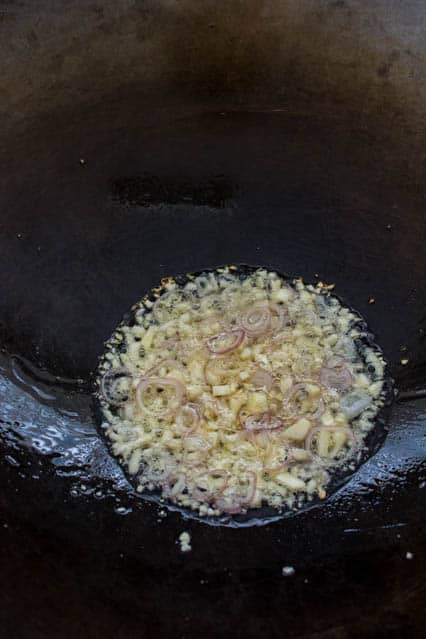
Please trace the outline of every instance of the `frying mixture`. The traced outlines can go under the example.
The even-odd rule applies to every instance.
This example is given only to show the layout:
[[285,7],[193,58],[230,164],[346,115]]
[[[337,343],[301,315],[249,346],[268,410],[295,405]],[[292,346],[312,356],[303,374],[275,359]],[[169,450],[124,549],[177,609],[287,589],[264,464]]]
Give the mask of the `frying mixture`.
[[236,267],[227,267],[177,280],[170,278],[132,309],[132,321],[124,321],[109,340],[99,368],[98,393],[103,415],[102,425],[116,455],[136,483],[138,491],[159,491],[163,498],[206,515],[239,514],[266,504],[278,509],[295,508],[316,497],[324,498],[331,476],[344,466],[354,468],[384,400],[384,362],[380,350],[368,341],[365,324],[358,314],[343,306],[326,285],[305,285],[300,278],[290,282],[275,272],[259,268],[244,272]]

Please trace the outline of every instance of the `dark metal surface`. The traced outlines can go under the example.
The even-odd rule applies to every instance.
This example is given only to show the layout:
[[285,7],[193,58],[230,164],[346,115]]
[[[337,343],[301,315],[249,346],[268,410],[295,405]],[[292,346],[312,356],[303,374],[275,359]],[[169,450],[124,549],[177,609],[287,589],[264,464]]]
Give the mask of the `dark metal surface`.
[[[395,398],[400,397],[387,370],[390,365],[386,361],[385,376],[383,387],[383,405],[376,416],[374,426],[366,437],[362,453],[358,456],[355,464],[335,470],[327,486],[327,491],[330,496],[344,485],[358,469],[366,461],[379,450],[387,436],[389,419]],[[247,513],[232,516],[224,515],[217,517],[198,517],[195,513],[184,508],[175,508],[183,514],[210,524],[236,527],[268,524],[293,515],[295,510],[285,508],[279,513],[275,507],[263,505],[259,508],[250,508]],[[99,379],[109,369],[108,360],[108,353],[120,352],[120,347],[115,346],[120,327],[127,327],[136,325],[140,304],[136,304],[125,313],[119,327],[115,327],[98,362],[98,367],[89,388],[93,388],[94,398],[94,414],[99,434],[104,438],[104,417],[101,404],[98,400],[101,383]],[[364,337],[358,340],[357,349],[359,357],[363,360],[362,350],[366,345],[382,355],[383,353],[365,321],[355,310],[351,309],[358,317],[357,332]],[[174,274],[174,279],[180,286],[184,286],[196,276],[218,273],[216,268],[189,274]],[[232,272],[242,279],[256,272],[259,267],[245,264],[232,264]],[[146,294],[143,299],[154,303],[158,295],[167,292],[166,288],[160,281],[157,286]],[[145,199],[151,182],[142,179],[142,186],[133,179],[132,186],[133,195],[137,194],[135,184],[139,184],[137,189],[142,188]],[[317,496],[303,504],[299,511],[311,509],[321,504],[321,498]],[[142,497],[161,504],[159,491],[149,492]],[[136,476],[127,475],[128,482],[137,489],[139,482]],[[19,362],[15,359],[12,364],[10,372],[16,376],[19,369]],[[289,278],[286,274],[276,271],[281,278],[288,281],[290,286],[294,286],[294,278]],[[329,291],[328,296],[348,308],[344,301]],[[107,438],[107,450],[113,455],[111,443]],[[225,268],[221,264],[218,269]]]
[[[0,636],[10,637],[179,636],[286,636],[321,638],[424,636],[425,520],[425,407],[422,398],[394,408],[387,443],[340,492],[316,509],[268,526],[231,530],[183,520],[177,512],[161,517],[157,507],[135,498],[96,434],[86,385],[105,341],[127,308],[166,275],[236,262],[269,265],[289,274],[336,283],[336,291],[365,316],[387,356],[398,387],[409,392],[424,385],[426,377],[425,196],[425,17],[422,3],[333,1],[221,3],[211,2],[26,2],[0,4],[0,119],[0,268],[0,341],[11,355],[2,361],[0,421],[1,431],[0,496],[4,520],[1,535],[2,598]],[[182,556],[175,541],[186,528],[193,534],[193,552]],[[294,577],[281,576],[284,565],[295,566]]]

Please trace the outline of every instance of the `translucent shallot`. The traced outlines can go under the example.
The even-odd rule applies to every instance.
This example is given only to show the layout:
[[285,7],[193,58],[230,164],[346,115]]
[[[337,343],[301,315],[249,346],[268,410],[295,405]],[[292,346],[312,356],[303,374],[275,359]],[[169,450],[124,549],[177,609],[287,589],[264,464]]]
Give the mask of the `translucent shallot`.
[[[179,380],[169,377],[162,378],[160,377],[146,377],[141,380],[138,385],[136,391],[136,401],[141,411],[154,414],[170,415],[175,413],[182,403],[185,395],[185,387]],[[167,390],[172,390],[172,398],[167,396],[164,400],[161,394]],[[150,397],[149,405],[147,399],[148,394]]]

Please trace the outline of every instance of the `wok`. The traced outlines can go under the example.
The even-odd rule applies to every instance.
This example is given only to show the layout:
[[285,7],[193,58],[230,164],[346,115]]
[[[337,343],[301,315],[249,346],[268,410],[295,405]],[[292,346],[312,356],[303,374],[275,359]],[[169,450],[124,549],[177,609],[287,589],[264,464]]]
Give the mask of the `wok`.
[[[426,15],[422,3],[335,1],[253,2],[95,0],[62,2],[21,0],[1,3],[0,258],[1,486],[2,636],[151,637],[281,636],[323,638],[424,636],[426,481],[426,339],[425,96]],[[127,309],[165,276],[211,268],[228,263],[260,264],[311,281],[333,282],[344,300],[363,314],[384,350],[400,395],[392,408],[385,443],[344,486],[317,507],[268,523],[250,520],[246,526],[212,526],[136,496],[97,433],[90,385],[104,343]],[[176,540],[184,529],[192,534],[192,553],[182,554]],[[283,566],[294,567],[294,576],[282,576]]]

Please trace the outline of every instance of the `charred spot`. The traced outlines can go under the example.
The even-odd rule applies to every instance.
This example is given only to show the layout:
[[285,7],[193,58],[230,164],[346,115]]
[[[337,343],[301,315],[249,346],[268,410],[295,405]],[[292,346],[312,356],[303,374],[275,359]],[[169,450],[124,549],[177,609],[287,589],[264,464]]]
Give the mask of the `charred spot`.
[[169,178],[163,178],[146,174],[141,176],[125,177],[119,177],[112,181],[111,188],[113,198],[124,204],[145,207],[167,205],[186,205],[207,206],[215,208],[224,208],[234,195],[235,187],[225,176],[216,176],[195,182],[180,180],[173,180]]

